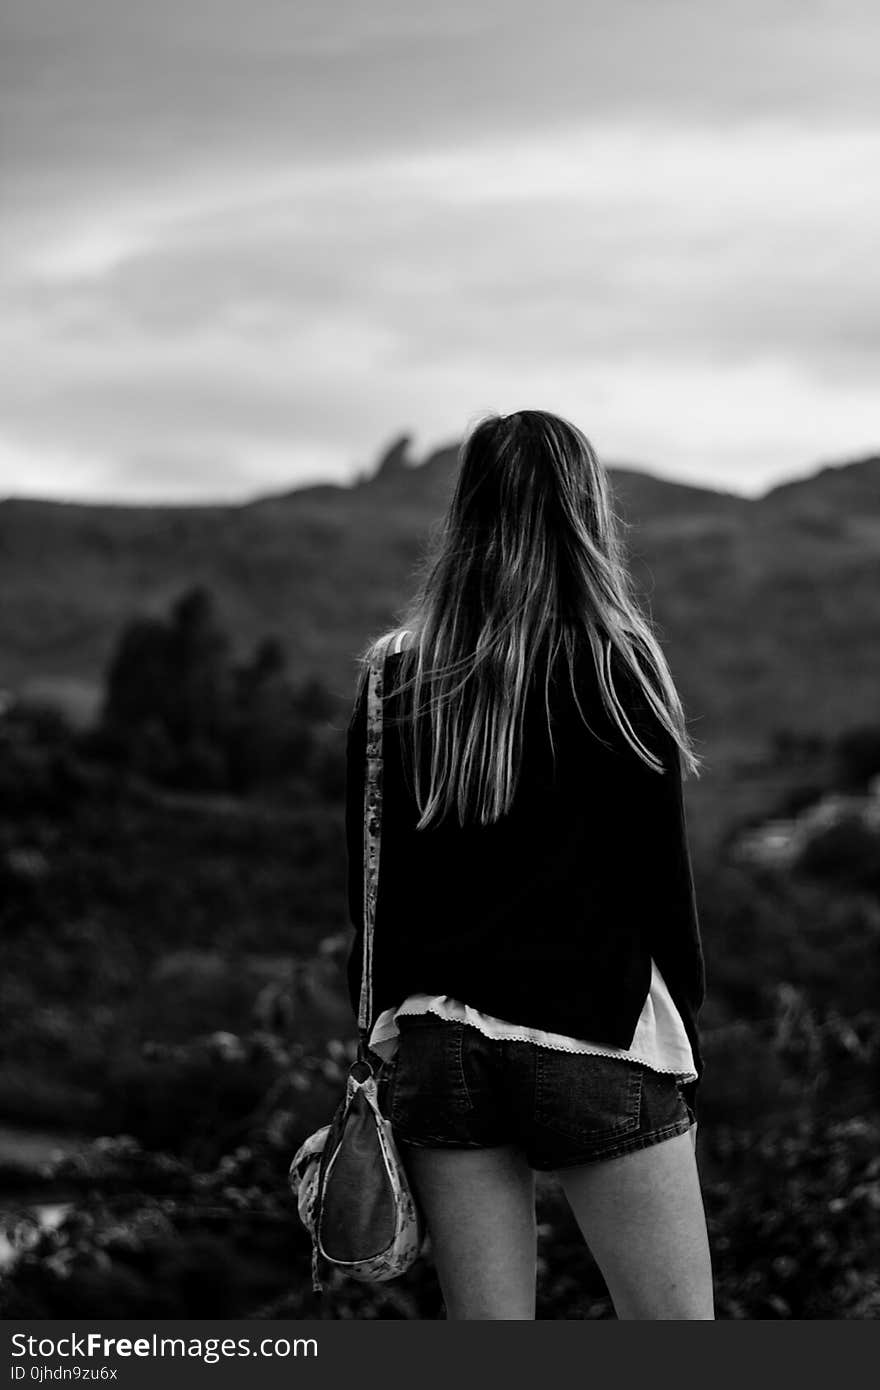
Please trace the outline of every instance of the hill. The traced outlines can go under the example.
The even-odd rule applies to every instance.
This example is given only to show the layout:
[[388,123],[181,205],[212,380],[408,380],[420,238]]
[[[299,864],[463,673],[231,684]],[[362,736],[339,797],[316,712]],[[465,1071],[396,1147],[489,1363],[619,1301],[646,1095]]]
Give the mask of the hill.
[[[292,675],[320,675],[342,700],[351,694],[355,654],[369,636],[389,622],[408,591],[431,524],[438,519],[451,492],[456,467],[456,446],[439,448],[417,465],[404,435],[387,450],[375,471],[350,486],[316,485],[244,504],[190,507],[83,505],[10,498],[0,504],[0,684],[14,690],[59,692],[90,709],[122,622],[136,612],[163,613],[184,587],[203,582],[215,592],[226,625],[244,651],[262,634],[278,634],[288,650]],[[875,708],[880,672],[880,457],[828,468],[753,499],[677,483],[634,469],[609,469],[619,511],[630,524],[628,539],[636,583],[656,621],[702,750],[710,761],[765,741],[776,728],[830,733],[865,720]]]

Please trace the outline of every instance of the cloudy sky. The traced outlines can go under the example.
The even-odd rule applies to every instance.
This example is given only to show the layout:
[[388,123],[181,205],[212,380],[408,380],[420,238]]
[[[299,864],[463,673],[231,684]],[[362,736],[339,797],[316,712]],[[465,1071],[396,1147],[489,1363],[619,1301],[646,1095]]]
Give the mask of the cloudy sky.
[[863,0],[432,0],[4,0],[0,73],[3,208],[0,245],[0,494],[148,501],[242,499],[320,479],[351,479],[400,431],[412,431],[418,453],[456,438],[484,411],[537,407],[566,413],[586,430],[605,459],[744,492],[880,447],[880,322],[876,263],[880,234],[880,6]]

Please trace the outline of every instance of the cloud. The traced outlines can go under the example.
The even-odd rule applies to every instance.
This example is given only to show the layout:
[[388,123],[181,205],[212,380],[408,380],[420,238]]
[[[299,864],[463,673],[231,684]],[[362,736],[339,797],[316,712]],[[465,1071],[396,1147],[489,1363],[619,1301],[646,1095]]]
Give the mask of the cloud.
[[456,436],[476,412],[530,402],[573,414],[605,453],[745,490],[877,440],[878,329],[869,294],[880,218],[880,115],[872,62],[880,21],[869,4],[795,6],[783,0],[727,8],[627,0],[612,5],[472,3],[440,7],[256,1],[244,29],[234,0],[191,0],[185,5],[13,0],[0,85],[9,212],[0,231],[0,354],[14,366],[0,383],[0,490],[56,492],[66,475],[72,495],[244,495],[321,476],[349,477],[393,433],[410,426],[426,444]]

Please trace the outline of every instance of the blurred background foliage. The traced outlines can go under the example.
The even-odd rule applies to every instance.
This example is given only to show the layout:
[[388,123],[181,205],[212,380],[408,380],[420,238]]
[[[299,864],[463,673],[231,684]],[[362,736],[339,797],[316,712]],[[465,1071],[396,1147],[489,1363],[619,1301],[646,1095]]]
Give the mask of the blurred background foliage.
[[[0,909],[3,938],[0,1063],[0,1315],[7,1317],[230,1317],[433,1318],[444,1315],[430,1254],[394,1285],[368,1287],[334,1276],[322,1300],[310,1291],[309,1244],[287,1186],[287,1164],[300,1141],[331,1116],[353,1054],[355,1032],[342,981],[348,945],[343,824],[345,703],[317,678],[292,679],[281,642],[266,636],[247,659],[236,658],[209,588],[182,590],[164,617],[136,617],[123,626],[107,666],[100,716],[85,729],[37,700],[9,700],[0,723]],[[876,1104],[880,1034],[880,728],[879,724],[848,729],[838,737],[776,729],[746,799],[730,798],[714,836],[694,835],[694,865],[711,989],[702,1019],[706,1059],[699,1153],[714,1255],[719,1316],[727,1318],[872,1318],[880,1315],[880,1125]],[[539,1185],[539,1317],[613,1317],[603,1282],[551,1177]]]

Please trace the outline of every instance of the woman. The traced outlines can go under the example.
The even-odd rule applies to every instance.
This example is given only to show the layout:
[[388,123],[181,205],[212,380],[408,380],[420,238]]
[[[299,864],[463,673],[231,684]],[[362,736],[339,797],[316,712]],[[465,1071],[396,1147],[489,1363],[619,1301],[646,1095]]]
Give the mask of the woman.
[[[372,1048],[382,1060],[380,1095],[427,1223],[449,1319],[533,1319],[536,1293],[535,1171],[555,1172],[607,1284],[619,1318],[713,1318],[710,1258],[694,1150],[696,1089],[702,1069],[696,1021],[705,986],[682,794],[682,766],[699,773],[680,702],[658,643],[632,596],[604,471],[582,432],[544,411],[482,420],[464,444],[454,494],[422,580],[385,662],[383,846],[375,921]],[[357,931],[347,976],[355,1012],[360,988],[365,705],[363,675],[348,734],[347,822],[350,912]]]

